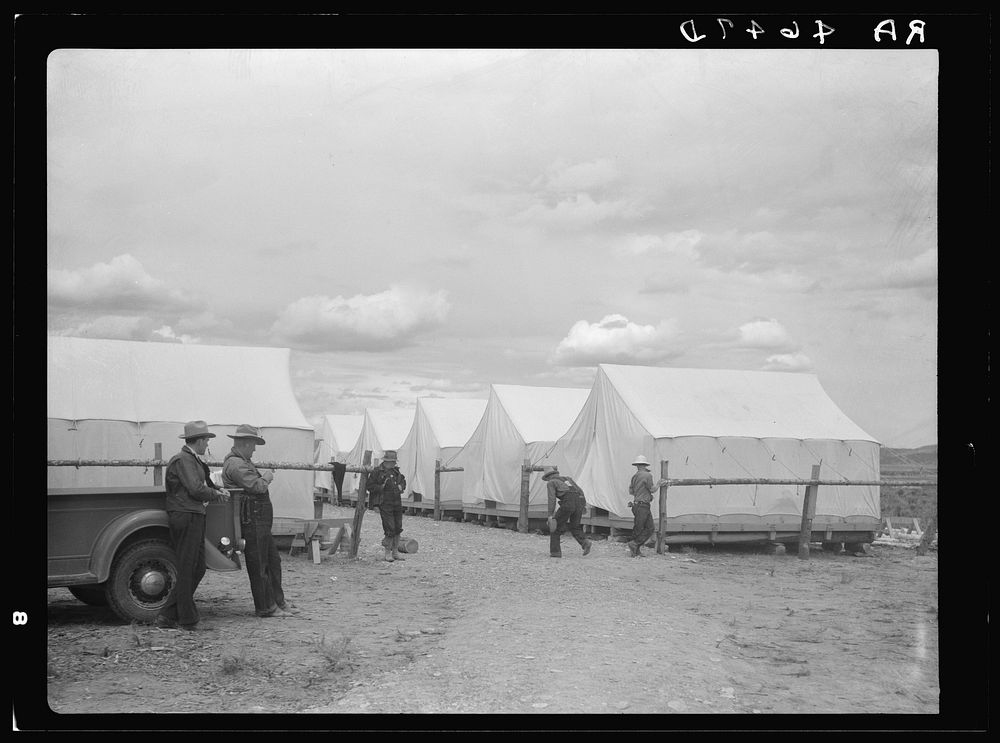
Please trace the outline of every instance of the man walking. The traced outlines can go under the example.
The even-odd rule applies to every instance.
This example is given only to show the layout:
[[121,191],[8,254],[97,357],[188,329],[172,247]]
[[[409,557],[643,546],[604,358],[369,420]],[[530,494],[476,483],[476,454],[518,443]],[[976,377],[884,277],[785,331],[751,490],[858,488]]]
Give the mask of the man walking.
[[291,616],[295,611],[285,599],[282,587],[281,563],[277,548],[271,532],[273,524],[273,507],[269,495],[269,486],[275,477],[272,471],[258,469],[251,459],[257,445],[265,445],[265,440],[259,436],[259,429],[247,424],[240,424],[233,435],[227,435],[235,441],[232,449],[223,462],[223,483],[227,488],[242,489],[240,516],[242,531],[245,542],[244,554],[256,615],[263,618]]
[[571,477],[559,475],[557,467],[551,466],[544,469],[542,479],[546,481],[550,502],[554,499],[559,503],[550,520],[550,557],[561,557],[561,537],[568,529],[580,545],[585,557],[591,549],[591,542],[584,537],[581,522],[586,505],[584,493]]
[[642,455],[637,455],[632,463],[637,469],[630,482],[629,491],[632,500],[629,504],[634,516],[632,539],[627,543],[632,557],[646,557],[641,552],[641,548],[653,534],[655,530],[651,513],[652,490],[654,486],[648,460]]
[[177,558],[177,572],[176,583],[168,601],[156,618],[157,627],[179,627],[185,630],[204,629],[198,626],[199,615],[193,596],[206,571],[206,562],[204,546],[206,523],[206,506],[208,502],[228,502],[229,492],[217,488],[211,481],[209,466],[203,460],[210,438],[215,437],[204,420],[186,422],[182,436],[186,443],[181,450],[169,460],[165,474],[166,504],[171,544]]
[[401,497],[406,487],[405,477],[398,468],[396,451],[386,450],[378,467],[369,476],[366,483],[366,491],[372,495],[372,506],[379,508],[384,534],[382,542],[385,552],[384,559],[389,562],[406,560],[398,551],[400,535],[403,529],[402,524],[403,511]]

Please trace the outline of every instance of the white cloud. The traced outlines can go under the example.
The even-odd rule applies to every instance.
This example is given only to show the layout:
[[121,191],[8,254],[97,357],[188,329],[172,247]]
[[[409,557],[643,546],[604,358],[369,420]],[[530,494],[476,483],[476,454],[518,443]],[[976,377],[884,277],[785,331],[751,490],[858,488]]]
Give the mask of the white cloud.
[[92,320],[56,329],[50,326],[49,332],[54,335],[91,338],[98,338],[124,340],[153,340],[159,338],[155,334],[155,324],[151,319],[138,316],[102,315]]
[[764,369],[770,371],[803,371],[810,370],[813,365],[809,357],[802,353],[792,353],[790,354],[780,354],[767,357],[765,364]]
[[183,343],[192,343],[196,344],[201,342],[200,338],[186,334],[177,335],[170,326],[165,325],[160,328],[153,331],[153,334],[165,340]]
[[76,270],[48,269],[47,274],[48,303],[55,306],[79,306],[93,308],[109,308],[119,311],[161,309],[166,310],[188,310],[202,305],[183,291],[169,287],[166,283],[150,276],[140,262],[129,254],[114,257],[109,263],[98,263],[87,268]]
[[915,288],[936,287],[938,278],[938,251],[936,247],[932,247],[908,261],[890,266],[881,273],[876,285],[898,288]]
[[415,334],[442,323],[451,309],[445,291],[429,292],[393,285],[387,291],[370,295],[356,295],[351,298],[318,296],[304,297],[287,306],[273,326],[271,332],[278,339],[305,349],[322,350],[348,349],[353,350],[383,350],[404,344]]
[[670,347],[669,343],[676,334],[673,321],[662,321],[659,326],[637,324],[618,314],[611,314],[595,324],[582,320],[575,323],[565,338],[560,341],[552,357],[553,362],[560,365],[577,366],[600,363],[649,362],[661,360],[676,354],[676,350]]
[[627,255],[660,254],[668,254],[696,260],[699,255],[697,248],[704,235],[701,231],[692,229],[679,232],[672,232],[661,235],[632,233],[628,235],[615,246],[616,252],[623,253]]
[[745,347],[767,349],[788,348],[792,343],[786,329],[775,319],[758,319],[744,324],[739,327],[739,344]]
[[556,164],[545,176],[545,182],[548,189],[564,192],[571,192],[588,191],[604,187],[618,180],[620,176],[620,169],[614,160],[606,158],[569,165]]
[[534,222],[570,229],[578,229],[588,227],[609,219],[633,219],[642,215],[646,210],[631,200],[622,199],[601,201],[596,201],[587,193],[581,192],[559,200],[553,205],[548,205],[547,200],[537,201],[514,217],[517,221]]

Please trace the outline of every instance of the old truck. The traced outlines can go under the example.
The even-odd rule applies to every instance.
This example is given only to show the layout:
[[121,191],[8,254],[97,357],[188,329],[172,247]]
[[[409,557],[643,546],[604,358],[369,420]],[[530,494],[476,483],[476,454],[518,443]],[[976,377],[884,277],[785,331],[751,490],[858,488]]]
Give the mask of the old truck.
[[[47,535],[48,588],[65,587],[79,600],[89,605],[108,606],[123,620],[151,623],[167,601],[176,583],[176,557],[170,543],[164,488],[160,486],[134,487],[48,488]],[[205,549],[207,569],[220,571],[241,571],[240,556],[244,548],[239,519],[239,493],[235,491],[228,503],[211,503],[207,506]]]

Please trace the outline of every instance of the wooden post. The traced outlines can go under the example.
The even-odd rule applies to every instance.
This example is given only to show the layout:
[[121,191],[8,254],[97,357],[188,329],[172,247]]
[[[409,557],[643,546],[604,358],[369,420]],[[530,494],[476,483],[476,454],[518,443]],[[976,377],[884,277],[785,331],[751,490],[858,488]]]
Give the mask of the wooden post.
[[[656,554],[663,554],[664,537],[664,533],[666,521],[667,485],[665,484],[659,488],[659,499],[658,506],[659,510],[656,549]],[[661,460],[661,479],[667,479],[668,475],[668,466],[669,462],[666,460]]]
[[522,533],[527,533],[529,521],[528,516],[530,489],[531,463],[527,457],[524,461],[521,472],[521,481],[519,513],[517,525],[517,530]]
[[[368,472],[362,472],[359,479],[358,495],[355,507],[355,511],[353,520],[351,544],[349,555],[352,558],[356,558],[360,544],[360,536],[362,523],[367,503],[367,497],[366,486]],[[363,466],[369,466],[372,459],[372,450],[365,450],[363,457]]]
[[923,533],[919,544],[916,550],[916,554],[921,556],[926,554],[937,531],[936,519],[933,515],[928,521]]
[[436,458],[435,463],[434,486],[434,499],[433,518],[436,522],[441,520],[441,460]]
[[[798,546],[798,558],[803,559],[809,559],[809,543],[811,535],[813,519],[815,514],[818,485],[808,485],[805,492],[802,511],[802,518]],[[819,480],[820,464],[812,467],[810,480]]]
[[[154,467],[153,478],[154,482],[154,486],[158,486],[163,485],[163,470],[162,466],[158,465]],[[162,461],[162,443],[154,443],[154,458],[159,461]]]

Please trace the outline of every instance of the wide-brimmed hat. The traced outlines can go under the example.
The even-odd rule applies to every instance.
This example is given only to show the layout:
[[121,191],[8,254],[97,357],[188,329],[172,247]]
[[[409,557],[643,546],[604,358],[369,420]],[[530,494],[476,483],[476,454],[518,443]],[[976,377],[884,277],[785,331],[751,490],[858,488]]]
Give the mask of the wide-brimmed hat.
[[558,468],[555,466],[548,466],[543,469],[542,480],[548,480],[553,476],[558,474]]
[[197,420],[188,422],[184,425],[184,434],[178,437],[184,439],[205,438],[214,438],[216,434],[209,432],[207,423],[203,420]]
[[235,434],[226,434],[231,438],[235,439],[242,438],[249,438],[254,439],[257,444],[263,445],[266,443],[264,439],[260,437],[258,428],[247,424],[242,424],[237,427]]
[[382,460],[383,462],[387,461],[396,462],[397,460],[397,452],[393,450],[385,450],[383,453]]
[[650,463],[645,456],[641,455],[637,455],[633,460],[632,465],[643,465],[650,466]]

